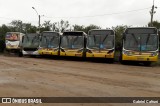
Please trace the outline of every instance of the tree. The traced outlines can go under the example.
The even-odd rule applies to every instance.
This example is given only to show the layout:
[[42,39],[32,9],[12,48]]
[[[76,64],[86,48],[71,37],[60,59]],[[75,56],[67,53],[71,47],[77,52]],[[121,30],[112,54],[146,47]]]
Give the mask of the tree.
[[1,27],[0,25],[0,52],[4,52],[3,51],[5,48],[5,34],[8,32],[10,32],[10,29],[8,27],[8,25],[7,27],[4,23]]
[[70,25],[68,21],[60,20],[62,21],[53,23],[52,28],[53,31],[62,32],[66,31],[69,27]]
[[13,20],[10,24],[12,28],[12,31],[18,32],[22,32],[22,21],[20,20]]
[[88,33],[89,30],[94,29],[101,29],[101,27],[91,24],[92,25],[90,25],[86,27],[85,28],[84,32],[87,33]]
[[4,24],[0,27],[1,36],[0,34],[0,39],[4,40],[6,38],[4,37],[6,33],[11,31],[9,27]]
[[[156,21],[153,21],[152,25],[154,26],[152,27],[157,27],[155,28],[160,29],[160,22]],[[149,22],[148,25],[149,26],[152,24]]]
[[91,24],[91,25],[84,27],[86,26],[80,25],[82,26],[78,25],[73,25],[73,30],[76,31],[85,31],[83,32],[88,33],[89,30],[94,29],[101,29],[101,27]]
[[22,31],[20,32],[25,33],[36,33],[37,28],[36,27],[31,25],[31,23],[22,23]]
[[41,32],[44,31],[51,31],[52,27],[52,25],[50,21],[46,21],[41,25],[44,27],[41,28]]
[[126,28],[127,28],[129,27],[125,25],[121,25],[121,26],[112,27],[112,28],[115,32],[116,36],[115,38],[115,42],[116,50],[120,50],[122,46],[122,40],[123,34]]
[[80,25],[75,24],[74,26],[73,24],[73,30],[76,31],[85,31],[85,26],[81,25]]

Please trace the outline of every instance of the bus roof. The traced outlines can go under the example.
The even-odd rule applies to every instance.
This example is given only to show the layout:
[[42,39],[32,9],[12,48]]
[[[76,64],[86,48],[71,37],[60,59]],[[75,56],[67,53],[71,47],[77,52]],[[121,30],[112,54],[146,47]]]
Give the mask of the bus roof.
[[9,33],[13,33],[20,34],[24,34],[20,32],[8,32],[5,34]]
[[58,33],[60,32],[50,31],[44,31],[41,33]]
[[[113,34],[114,35],[115,34],[114,30],[110,29],[92,29],[88,31],[88,35],[90,35],[92,31],[92,34],[96,35],[101,34]],[[94,32],[94,33],[93,34],[93,32]]]
[[132,33],[136,33],[149,34],[158,33],[158,30],[154,27],[133,27],[131,28],[127,28],[125,31],[125,33],[132,34]]
[[42,37],[44,33],[54,33],[58,35],[62,35],[58,32],[52,31],[44,31],[41,33]]
[[37,33],[28,33],[24,35],[32,35],[30,36],[35,35],[40,35]]
[[67,31],[63,32],[63,35],[67,36],[68,35],[83,36],[87,35],[86,34],[85,32],[81,31]]

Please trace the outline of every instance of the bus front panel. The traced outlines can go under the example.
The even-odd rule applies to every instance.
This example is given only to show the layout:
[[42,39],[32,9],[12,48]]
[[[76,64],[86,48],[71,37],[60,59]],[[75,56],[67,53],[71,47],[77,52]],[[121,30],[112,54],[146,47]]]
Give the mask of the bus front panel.
[[55,32],[44,32],[43,31],[40,45],[40,49],[38,51],[40,55],[56,55],[57,56],[58,55],[59,43],[60,37],[59,33]]
[[85,35],[84,37],[83,33],[75,32],[66,32],[68,33],[64,33],[61,39],[60,52],[60,56],[64,56],[79,57],[83,57],[84,55],[84,47]]
[[39,55],[38,51],[40,40],[39,35],[36,33],[29,33],[31,34],[26,34],[23,39],[22,44],[23,48],[22,46],[22,51],[23,55]]
[[18,32],[8,32],[7,34],[6,32],[5,41],[6,45],[6,49],[10,50],[14,49],[12,50],[16,50],[20,49],[20,33]]
[[135,29],[127,29],[126,32],[128,32],[124,34],[123,41],[122,59],[122,60],[135,61],[139,61],[146,62],[144,61],[153,62],[158,61],[158,50],[159,46],[158,41],[158,36],[157,32],[155,28],[146,28],[146,29],[144,28],[140,29],[142,28],[137,28],[137,30]]
[[112,59],[114,58],[115,42],[115,38],[114,31],[112,30],[93,30],[89,31],[89,34],[87,38],[87,48],[86,57],[101,58],[108,58]]

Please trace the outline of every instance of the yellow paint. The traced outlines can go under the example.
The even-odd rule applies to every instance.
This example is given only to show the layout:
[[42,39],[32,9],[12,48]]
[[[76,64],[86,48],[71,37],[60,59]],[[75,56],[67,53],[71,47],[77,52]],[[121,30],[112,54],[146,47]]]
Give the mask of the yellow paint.
[[83,52],[78,53],[77,51],[79,50],[66,50],[65,48],[65,52],[60,51],[60,56],[67,56],[78,57],[82,57],[83,56]]
[[39,49],[38,52],[40,55],[58,55],[58,50],[50,49]]
[[135,55],[129,56],[125,54],[122,55],[122,60],[135,61],[149,61],[154,62],[158,61],[158,56],[144,55],[145,54],[141,55]]
[[86,57],[90,57],[101,58],[114,58],[114,52],[113,52],[109,54],[107,52],[109,51],[104,51],[98,52],[100,51],[92,51],[92,53],[87,52],[86,55]]

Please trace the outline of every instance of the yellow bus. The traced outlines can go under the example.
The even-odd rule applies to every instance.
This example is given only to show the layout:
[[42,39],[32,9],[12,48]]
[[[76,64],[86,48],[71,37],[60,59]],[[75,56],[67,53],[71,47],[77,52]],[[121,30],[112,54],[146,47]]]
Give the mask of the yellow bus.
[[113,62],[114,58],[115,50],[115,32],[113,30],[107,29],[92,29],[94,30],[90,30],[88,33],[87,40],[87,44],[86,49],[87,49],[86,53],[86,57],[89,58],[103,58],[108,59],[109,62]]
[[39,49],[38,51],[40,55],[51,55],[55,56],[59,55],[59,49],[60,35],[58,32],[50,31],[44,31],[43,33],[42,31],[41,37]]
[[133,28],[127,28],[124,33],[123,36],[123,41],[122,46],[123,44],[121,55],[121,60],[123,64],[126,61],[136,61],[143,64],[148,66],[153,62],[157,62],[158,60],[159,43],[158,30],[156,28],[140,27],[137,27]]
[[85,44],[86,46],[85,41],[86,37],[86,33],[85,33],[81,31],[67,31],[69,32],[65,32],[62,34],[60,46],[60,56],[64,56],[79,57],[85,57]]

